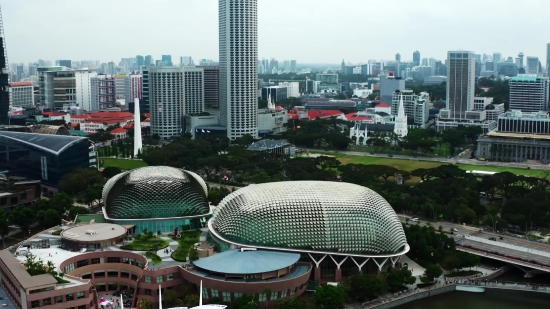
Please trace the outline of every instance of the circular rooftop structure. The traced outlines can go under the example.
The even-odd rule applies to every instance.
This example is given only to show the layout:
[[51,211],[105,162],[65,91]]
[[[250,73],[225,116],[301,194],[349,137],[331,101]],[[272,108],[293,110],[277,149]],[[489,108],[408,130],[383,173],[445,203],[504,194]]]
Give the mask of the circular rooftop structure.
[[193,262],[195,266],[211,272],[223,274],[255,274],[272,272],[289,267],[298,262],[301,254],[261,250],[252,250],[242,249],[240,250],[230,250],[202,259]]
[[102,195],[104,203],[104,214],[106,218],[118,221],[128,220],[129,221],[154,219],[183,218],[191,218],[200,217],[210,214],[210,209],[207,197],[207,188],[205,182],[195,173],[167,166],[150,166],[127,171],[114,176],[105,184]]
[[392,208],[386,200],[371,189],[353,184],[341,182],[306,181],[290,181],[252,185],[240,189],[230,194],[217,206],[212,218],[208,224],[212,235],[220,241],[236,246],[246,246],[287,251],[321,253],[375,257],[387,257],[405,254],[409,249],[401,222]]
[[125,237],[127,231],[125,227],[116,224],[104,223],[96,223],[94,224],[89,224],[77,226],[64,230],[60,235],[63,240],[74,242],[83,243],[101,243],[118,240]]

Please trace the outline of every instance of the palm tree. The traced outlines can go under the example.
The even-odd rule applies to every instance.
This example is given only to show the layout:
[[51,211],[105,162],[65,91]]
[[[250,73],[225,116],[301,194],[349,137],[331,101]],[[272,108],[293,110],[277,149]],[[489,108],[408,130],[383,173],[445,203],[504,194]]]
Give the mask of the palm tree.
[[266,309],[268,306],[268,300],[270,299],[272,291],[269,287],[267,287],[261,292],[266,295],[265,299],[266,303]]

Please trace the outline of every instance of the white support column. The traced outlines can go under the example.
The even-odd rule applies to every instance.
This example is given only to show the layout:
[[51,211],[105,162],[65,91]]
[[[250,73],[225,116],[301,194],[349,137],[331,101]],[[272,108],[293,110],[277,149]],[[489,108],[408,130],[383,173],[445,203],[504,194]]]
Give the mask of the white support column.
[[329,255],[329,256],[333,261],[336,265],[338,270],[339,268],[340,270],[341,265],[347,260],[348,256],[346,256],[343,260],[342,259],[340,263],[336,262],[336,260],[331,256],[333,255]]
[[382,263],[380,265],[377,261],[376,258],[373,258],[374,262],[375,262],[379,269],[380,272],[382,268],[385,263],[387,262],[388,258],[383,259]]
[[397,258],[396,256],[394,261],[394,258],[390,258],[390,260],[392,264],[392,268],[394,268],[397,261],[398,262],[400,260],[401,256],[397,256]]
[[317,269],[318,268],[320,264],[324,259],[324,257],[325,259],[327,255],[325,255],[318,261],[317,261],[312,257],[310,253],[308,253],[309,256],[313,261],[316,265]]
[[359,271],[361,271],[363,266],[371,259],[369,258],[367,258],[363,263],[359,264],[354,258],[355,257],[351,257],[352,261],[356,264],[359,269]]

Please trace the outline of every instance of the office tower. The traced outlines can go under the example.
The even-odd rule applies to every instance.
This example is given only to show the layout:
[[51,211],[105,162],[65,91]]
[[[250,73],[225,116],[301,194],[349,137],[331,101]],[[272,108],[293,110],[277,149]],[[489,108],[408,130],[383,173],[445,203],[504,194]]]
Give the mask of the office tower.
[[526,73],[529,74],[538,74],[539,72],[539,58],[537,57],[528,56],[526,60]]
[[10,74],[8,62],[7,53],[3,23],[1,16],[1,10],[0,13],[0,124],[8,124],[9,98],[9,74]]
[[495,64],[498,63],[502,61],[502,58],[501,53],[495,52],[493,54],[493,61]]
[[10,102],[10,106],[15,107],[30,107],[34,106],[34,92],[32,82],[24,81],[26,82],[9,82],[10,88],[9,87]]
[[167,66],[172,66],[172,64],[171,55],[162,55],[161,62],[162,60],[162,65]]
[[59,66],[63,66],[68,68],[72,68],[72,64],[71,60],[59,60],[57,61]]
[[447,70],[447,104],[446,108],[450,111],[450,118],[457,120],[466,120],[465,114],[473,103],[475,84],[475,54],[470,51],[449,51],[447,58],[449,64]]
[[262,59],[262,66],[263,66],[265,71],[264,74],[269,74],[272,73],[268,70],[270,70],[270,64],[268,59]]
[[290,62],[289,60],[285,60],[283,64],[284,72],[288,72],[286,73],[290,72]]
[[16,81],[21,81],[24,77],[24,65],[25,64],[21,63],[17,65],[16,70]]
[[28,76],[35,76],[37,75],[37,71],[38,65],[37,63],[29,63],[28,70]]
[[548,77],[542,77],[534,75],[520,75],[511,78],[509,82],[509,110],[520,110],[523,112],[529,112],[548,111],[549,106],[548,106],[550,83]]
[[[146,57],[145,55],[144,64],[145,66],[149,66],[154,65],[154,60],[152,56],[153,55],[147,55]],[[142,111],[143,113],[143,110]]]
[[293,73],[297,72],[297,64],[296,60],[290,60],[290,72],[294,72]]
[[192,58],[193,57],[187,56],[183,56],[181,57],[180,58],[180,65],[183,66],[190,66],[194,64]]
[[144,64],[145,66],[145,60],[144,56],[140,55],[137,55],[135,61],[138,69],[142,67]]
[[254,138],[258,136],[257,123],[257,61],[258,56],[257,31],[257,0],[219,0],[219,48],[220,70],[220,124],[226,126],[228,138],[234,139],[250,133]]
[[421,63],[422,66],[428,66],[428,58],[422,58]]
[[391,105],[394,92],[397,90],[401,91],[405,90],[405,79],[400,78],[394,76],[391,72],[386,76],[380,76],[380,103]]
[[151,134],[158,134],[161,139],[167,139],[181,135],[183,124],[183,120],[185,113],[185,88],[184,81],[185,77],[183,68],[167,66],[154,66],[149,68],[149,78],[150,94],[149,99],[150,106]]
[[115,77],[115,99],[125,99],[126,92],[125,83],[126,78],[126,74],[116,74]]
[[141,152],[142,146],[141,122],[141,116],[139,102],[139,98],[135,97],[137,98],[130,99],[135,103],[134,106],[134,156],[139,156],[137,155]]
[[125,77],[125,81],[124,85],[125,91],[125,101],[128,106],[132,103],[136,103],[140,101],[135,101],[133,100],[142,98],[142,74],[131,74]]
[[220,97],[219,86],[220,88],[220,77],[219,66],[200,66],[204,71],[204,103],[209,107],[215,107],[215,108],[219,107]]
[[521,52],[518,54],[519,62],[519,68],[523,68],[524,67],[524,63],[523,58],[524,60],[524,56],[523,52]]
[[418,66],[419,64],[420,66],[420,53],[419,51],[415,51],[414,53],[413,51],[413,59],[414,65]]
[[115,64],[116,63],[112,62],[113,61],[107,63],[107,66],[105,74],[110,75],[114,75],[116,71]]
[[184,91],[185,99],[185,114],[198,114],[204,112],[204,107],[205,103],[204,96],[204,69],[200,67],[190,66],[186,66],[188,67],[183,67],[184,71],[184,83],[185,87]]
[[485,65],[484,71],[495,71],[496,69],[495,63],[492,61],[486,61],[484,65]]
[[269,73],[272,74],[277,74],[277,73],[279,70],[278,61],[276,59],[272,58],[270,61]]
[[144,67],[142,71],[142,97],[139,103],[140,105],[140,111],[143,113],[148,113],[150,112],[149,93],[150,95],[149,78],[149,67]]
[[56,66],[54,67],[46,67],[38,68],[38,74],[40,102],[44,107],[53,109],[62,110],[78,106],[86,110],[92,110],[91,87],[91,78],[98,76],[94,70],[84,69],[75,70],[69,69],[63,66]]
[[481,63],[482,61],[482,56],[481,54],[477,54],[475,55],[476,61],[477,62]]
[[98,111],[103,110],[114,107],[116,102],[116,90],[115,75],[98,75],[90,78],[90,85],[91,103],[89,107],[83,107],[88,111]]
[[395,61],[400,62],[401,61],[401,57],[400,53],[397,53],[395,56]]
[[550,43],[547,43],[547,47],[546,60],[546,72],[549,73],[550,73]]

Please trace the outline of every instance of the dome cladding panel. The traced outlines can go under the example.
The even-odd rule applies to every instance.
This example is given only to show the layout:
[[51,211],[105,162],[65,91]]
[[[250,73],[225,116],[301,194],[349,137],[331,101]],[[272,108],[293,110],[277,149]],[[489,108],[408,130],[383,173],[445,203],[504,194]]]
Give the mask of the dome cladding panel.
[[170,167],[160,167],[145,167],[122,173],[110,179],[104,187],[103,196],[108,217],[114,219],[138,219],[184,217],[202,215],[210,212],[206,194],[204,181],[200,178],[190,174],[186,171]]
[[227,196],[216,208],[212,221],[212,228],[223,237],[234,242],[248,245],[358,254],[394,254],[402,251],[406,245],[406,239],[401,223],[391,206],[377,193],[367,188],[352,184],[339,182],[305,181],[281,182],[247,186]]

